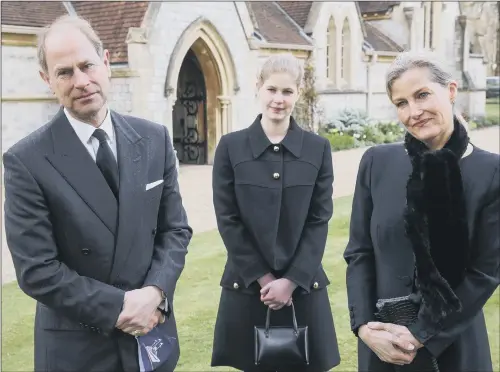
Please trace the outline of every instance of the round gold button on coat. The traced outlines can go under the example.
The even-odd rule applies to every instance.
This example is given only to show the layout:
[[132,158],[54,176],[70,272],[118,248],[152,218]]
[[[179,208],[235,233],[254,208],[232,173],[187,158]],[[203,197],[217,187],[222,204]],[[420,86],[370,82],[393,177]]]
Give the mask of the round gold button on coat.
[[280,178],[280,174],[278,173],[274,173],[273,176],[273,178],[277,180],[278,179]]
[[319,287],[318,281],[317,283],[316,281],[313,285],[314,290],[315,289],[318,289]]
[[235,289],[239,289],[239,287],[238,283],[235,282],[233,285],[234,290]]
[[279,150],[279,145],[278,147],[277,145],[273,147],[274,152],[278,152]]

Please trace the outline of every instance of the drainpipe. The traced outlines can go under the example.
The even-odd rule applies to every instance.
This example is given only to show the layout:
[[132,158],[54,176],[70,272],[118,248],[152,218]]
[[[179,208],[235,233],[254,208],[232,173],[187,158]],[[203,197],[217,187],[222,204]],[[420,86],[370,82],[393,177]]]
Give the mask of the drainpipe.
[[367,65],[367,84],[366,107],[366,113],[368,117],[371,117],[371,112],[373,88],[373,80],[372,76],[373,72],[373,68],[377,62],[378,56],[376,52],[371,52],[367,55],[369,55],[369,62]]

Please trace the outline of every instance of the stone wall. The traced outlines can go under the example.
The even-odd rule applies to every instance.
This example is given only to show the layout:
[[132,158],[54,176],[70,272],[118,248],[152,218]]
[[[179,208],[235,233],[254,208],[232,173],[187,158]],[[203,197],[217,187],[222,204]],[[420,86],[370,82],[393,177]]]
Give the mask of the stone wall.
[[[322,110],[320,122],[327,122],[337,115],[338,112],[346,108],[356,110],[363,112],[367,112],[367,94],[360,92],[345,93],[341,92],[334,93],[322,94],[319,99]],[[373,92],[371,98],[371,109],[369,115],[370,118],[383,121],[390,121],[398,119],[394,106],[389,100],[385,92]]]
[[39,96],[43,95],[50,96],[50,91],[39,75],[36,51],[35,47],[14,46],[2,45],[2,97],[11,96]]
[[2,45],[2,110],[1,114],[2,130],[2,153],[18,141],[48,121],[58,111],[58,105],[50,91],[39,75],[36,53],[36,48],[32,47]]
[[112,78],[111,90],[108,98],[109,102],[111,108],[122,114],[133,114],[132,100],[131,83],[131,78],[119,77],[121,78]]
[[[172,127],[172,100],[167,99],[165,92],[165,85],[169,64],[173,62],[171,58],[176,44],[188,27],[194,22],[201,17],[208,20],[215,27],[218,34],[227,46],[229,50],[230,57],[234,63],[239,88],[238,92],[230,92],[229,98],[231,102],[230,114],[230,126],[232,130],[240,129],[248,126],[256,113],[256,106],[252,104],[255,100],[255,69],[257,58],[256,52],[250,50],[240,18],[233,2],[208,3],[204,2],[163,2],[159,8],[154,24],[150,25],[147,44],[140,46],[147,57],[137,62],[137,68],[140,72],[142,81],[141,86],[147,93],[147,97],[142,98],[134,96],[134,111],[149,119],[166,125],[171,131]],[[138,88],[133,95],[143,94]],[[131,68],[136,69],[134,65],[129,62]],[[182,61],[183,56],[178,56]],[[131,50],[129,45],[129,56]]]
[[366,105],[366,94],[361,92],[362,93],[354,93],[333,92],[329,93],[324,93],[319,96],[319,101],[321,105],[321,122],[326,122],[327,123],[333,118],[341,111],[347,108],[356,110],[365,111]]

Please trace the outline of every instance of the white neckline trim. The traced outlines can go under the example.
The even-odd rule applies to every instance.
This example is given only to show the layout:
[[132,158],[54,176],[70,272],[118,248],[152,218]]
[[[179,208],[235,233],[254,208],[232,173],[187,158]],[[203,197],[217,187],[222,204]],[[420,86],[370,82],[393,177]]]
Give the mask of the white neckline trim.
[[[462,159],[468,156],[472,153],[474,149],[473,145],[469,142],[466,150],[461,158]],[[408,151],[405,147],[405,151],[408,155]]]
[[472,144],[469,141],[467,148],[462,157],[462,159],[468,156],[472,153],[474,148]]

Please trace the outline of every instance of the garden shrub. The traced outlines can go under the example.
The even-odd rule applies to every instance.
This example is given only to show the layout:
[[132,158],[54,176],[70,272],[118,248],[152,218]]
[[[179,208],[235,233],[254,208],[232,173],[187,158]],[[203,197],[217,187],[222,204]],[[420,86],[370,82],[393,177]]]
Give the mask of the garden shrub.
[[[376,122],[368,117],[364,112],[354,109],[342,109],[336,116],[325,123],[318,134],[323,136],[329,140],[333,151],[337,151],[386,143],[402,142],[406,132],[402,125],[395,121],[389,122]],[[481,117],[468,117],[467,113],[463,112],[462,114],[468,123],[470,130],[482,128],[500,124],[500,118],[491,116]]]
[[345,108],[338,113],[326,124],[326,128],[329,129],[336,128],[340,130],[358,131],[365,127],[373,124],[373,120],[368,117],[365,112],[355,109]]
[[355,138],[347,134],[341,132],[335,133],[329,132],[331,133],[324,133],[321,135],[329,140],[332,151],[338,151],[342,150],[351,149],[357,147]]

